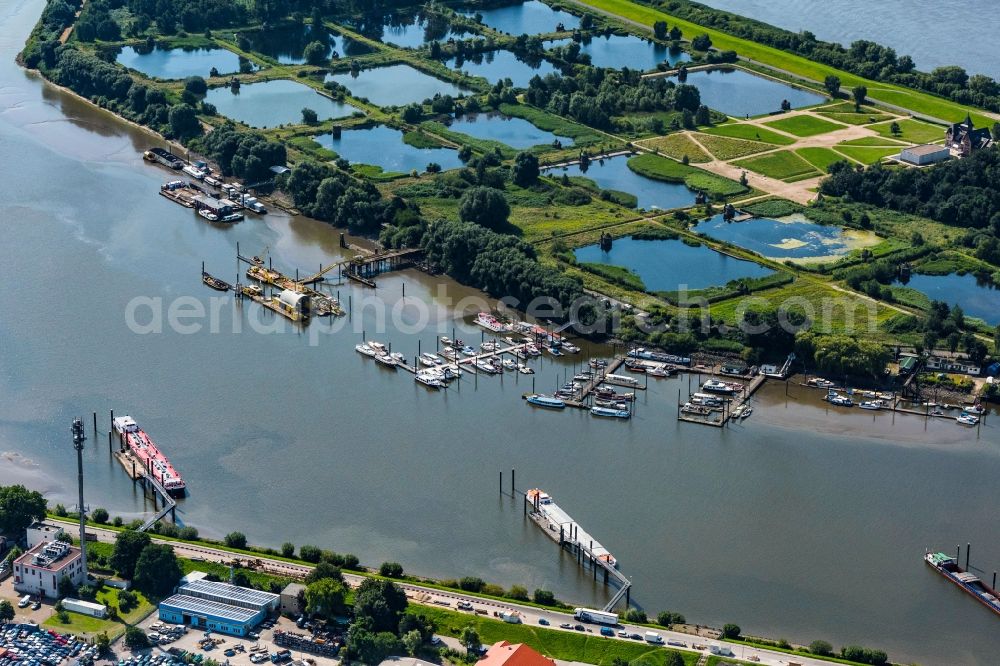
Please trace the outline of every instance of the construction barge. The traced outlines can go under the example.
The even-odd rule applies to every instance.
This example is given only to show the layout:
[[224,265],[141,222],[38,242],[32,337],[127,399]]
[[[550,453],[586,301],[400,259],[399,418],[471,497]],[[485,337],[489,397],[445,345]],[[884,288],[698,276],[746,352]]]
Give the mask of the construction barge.
[[962,568],[958,562],[958,557],[952,557],[946,554],[927,552],[924,557],[925,562],[946,579],[954,584],[960,589],[994,612],[995,614],[1000,615],[1000,599],[996,590],[996,574],[994,573],[993,587],[989,586],[977,576],[968,571],[968,552],[967,557],[966,568]]

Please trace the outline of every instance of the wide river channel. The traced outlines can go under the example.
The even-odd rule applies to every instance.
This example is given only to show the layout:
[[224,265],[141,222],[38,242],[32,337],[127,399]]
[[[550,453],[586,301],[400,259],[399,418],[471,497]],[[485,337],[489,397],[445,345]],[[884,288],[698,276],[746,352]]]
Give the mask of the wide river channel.
[[[897,661],[992,665],[1000,649],[996,618],[923,565],[925,547],[953,552],[956,543],[973,542],[973,563],[991,572],[1000,565],[1000,431],[993,416],[978,434],[948,421],[824,409],[815,391],[772,383],[757,394],[753,418],[731,428],[715,429],[675,421],[676,400],[688,379],[650,380],[631,422],[601,421],[580,410],[556,413],[530,408],[520,399],[531,377],[464,377],[460,387],[433,393],[402,372],[387,372],[352,349],[364,333],[410,355],[433,348],[437,333],[478,341],[481,333],[455,312],[455,301],[480,295],[442,278],[409,271],[379,278],[377,290],[335,285],[352,314],[333,323],[321,319],[300,332],[201,285],[200,262],[225,279],[234,280],[236,244],[248,255],[269,249],[276,267],[312,271],[341,257],[338,231],[318,222],[274,212],[224,228],[211,225],[156,193],[169,174],[140,160],[152,138],[21,70],[13,60],[42,9],[42,0],[9,0],[0,5],[0,277],[0,483],[22,481],[46,492],[52,502],[74,503],[75,463],[69,433],[71,417],[99,412],[99,435],[89,434],[85,456],[88,504],[129,518],[148,508],[107,450],[108,410],[132,415],[167,452],[191,488],[177,516],[210,536],[241,529],[256,544],[305,543],[359,555],[364,563],[398,560],[409,571],[436,577],[475,575],[501,584],[551,588],[563,599],[600,606],[609,594],[523,516],[519,503],[498,494],[498,473],[516,468],[518,488],[542,487],[612,551],[634,583],[632,599],[651,611],[673,609],[702,624],[739,623],[745,631],[808,643],[817,638],[882,647]],[[588,354],[611,354],[609,349],[589,347],[563,363],[543,357],[534,380],[548,390]],[[219,316],[179,321],[203,325],[192,333],[168,323],[169,307],[190,311],[194,302]],[[127,322],[129,311],[145,329],[162,303],[163,332],[143,332]]]

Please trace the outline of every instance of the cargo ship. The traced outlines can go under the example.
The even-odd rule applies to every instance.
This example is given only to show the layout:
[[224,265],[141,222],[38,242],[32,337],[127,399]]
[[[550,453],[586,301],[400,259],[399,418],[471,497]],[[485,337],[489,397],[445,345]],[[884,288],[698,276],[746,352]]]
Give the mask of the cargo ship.
[[995,590],[982,581],[975,575],[965,570],[960,566],[955,558],[943,553],[935,553],[927,552],[924,558],[926,563],[947,579],[995,613],[1000,615],[1000,600]]
[[123,442],[134,455],[171,496],[179,497],[184,495],[186,490],[186,484],[180,475],[174,468],[167,457],[161,452],[149,437],[136,423],[131,417],[126,415],[114,418],[114,428],[119,434]]

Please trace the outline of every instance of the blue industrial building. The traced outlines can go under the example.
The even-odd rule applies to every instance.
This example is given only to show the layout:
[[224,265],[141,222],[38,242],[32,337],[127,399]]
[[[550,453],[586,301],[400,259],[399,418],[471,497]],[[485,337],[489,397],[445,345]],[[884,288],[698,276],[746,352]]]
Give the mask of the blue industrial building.
[[279,606],[279,595],[225,583],[202,580],[194,580],[181,585],[174,595],[159,604],[159,617],[162,621],[179,624],[186,624],[196,628],[239,636],[245,636]]

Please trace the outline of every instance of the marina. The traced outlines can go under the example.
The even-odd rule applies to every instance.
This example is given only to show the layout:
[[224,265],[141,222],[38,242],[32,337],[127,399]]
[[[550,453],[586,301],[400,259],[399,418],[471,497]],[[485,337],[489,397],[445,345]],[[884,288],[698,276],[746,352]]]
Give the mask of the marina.
[[[754,397],[754,418],[733,429],[691,428],[674,420],[677,382],[635,375],[646,390],[627,388],[639,409],[628,424],[568,408],[558,415],[522,405],[526,377],[479,381],[475,393],[436,392],[349,351],[364,337],[384,339],[400,351],[433,350],[441,333],[471,341],[481,331],[454,305],[473,291],[415,270],[379,274],[377,295],[389,306],[419,300],[432,306],[431,319],[416,334],[406,332],[417,316],[407,311],[379,327],[377,315],[358,306],[368,287],[347,277],[341,289],[352,322],[316,345],[297,327],[265,336],[250,327],[262,308],[223,303],[222,330],[137,335],[123,316],[123,305],[136,299],[193,297],[208,307],[220,294],[194,280],[200,259],[245,294],[272,289],[233,270],[233,246],[273,247],[273,263],[286,275],[352,259],[337,244],[338,229],[283,211],[232,226],[207,222],[164,197],[150,196],[163,179],[150,169],[135,169],[135,156],[150,138],[13,66],[0,66],[6,85],[0,133],[18,163],[6,169],[4,209],[12,218],[0,255],[11,274],[40,274],[39,288],[66,294],[59,316],[11,289],[3,295],[7,339],[19,352],[5,357],[2,375],[7,395],[0,427],[4,448],[41,462],[47,497],[64,502],[75,471],[46,434],[74,405],[98,399],[123,404],[163,441],[196,496],[176,515],[211,538],[240,529],[255,543],[276,547],[286,540],[358,553],[366,564],[398,559],[414,574],[442,577],[470,573],[499,584],[551,589],[561,599],[599,608],[609,599],[605,589],[551,548],[550,537],[522,522],[516,501],[502,504],[480,489],[489,470],[527,465],[546,473],[538,482],[618,556],[640,583],[644,609],[673,608],[708,624],[739,621],[749,634],[883,646],[899,662],[985,664],[995,649],[995,619],[916,562],[926,545],[995,532],[996,433],[987,422],[970,431],[942,418],[897,418],[888,411],[839,407],[820,400],[825,391],[766,381]],[[83,453],[95,505],[111,507],[127,519],[149,516],[149,499],[122,482],[129,474],[89,448]],[[583,352],[522,359],[547,392],[588,367],[587,359],[612,359],[623,350],[576,339]],[[318,530],[301,508],[363,496],[350,516],[334,515]],[[22,46],[18,1],[3,14]],[[489,445],[474,446],[456,433],[473,433]],[[983,558],[996,559],[995,543],[983,543]],[[787,535],[794,531],[797,550],[789,557]],[[244,327],[238,335],[226,325],[230,317]],[[52,191],[52,181],[73,186]],[[3,474],[20,473],[5,462]]]

